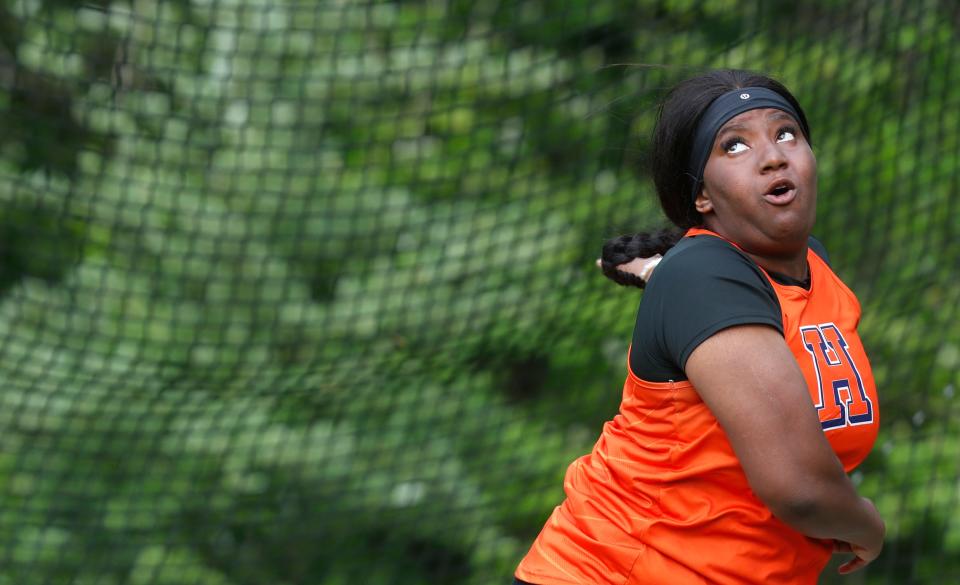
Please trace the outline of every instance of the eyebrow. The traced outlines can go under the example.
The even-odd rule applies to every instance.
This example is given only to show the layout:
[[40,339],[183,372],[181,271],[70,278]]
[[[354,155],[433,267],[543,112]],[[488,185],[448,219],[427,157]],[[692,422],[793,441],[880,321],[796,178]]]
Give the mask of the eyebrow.
[[732,132],[737,132],[745,130],[746,126],[742,124],[729,124],[721,128],[717,133],[717,141],[725,134]]
[[778,111],[772,113],[768,115],[768,120],[782,120],[795,121],[793,117],[788,113],[779,109]]

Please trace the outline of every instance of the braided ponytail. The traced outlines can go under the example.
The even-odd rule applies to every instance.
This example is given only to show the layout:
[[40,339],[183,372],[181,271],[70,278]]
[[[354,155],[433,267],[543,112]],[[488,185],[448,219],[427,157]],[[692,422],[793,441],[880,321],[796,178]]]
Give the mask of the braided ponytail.
[[685,231],[677,228],[669,228],[651,232],[643,232],[631,235],[625,235],[607,240],[603,246],[600,263],[603,274],[618,284],[625,286],[633,286],[643,289],[647,283],[643,278],[631,273],[619,270],[618,266],[628,263],[637,258],[650,258],[658,254],[662,256],[681,239]]

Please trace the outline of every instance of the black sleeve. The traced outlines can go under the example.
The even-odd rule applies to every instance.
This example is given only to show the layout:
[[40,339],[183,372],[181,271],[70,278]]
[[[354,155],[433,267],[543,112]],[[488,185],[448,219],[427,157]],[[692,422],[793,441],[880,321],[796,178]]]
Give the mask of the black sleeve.
[[741,324],[767,324],[783,333],[781,310],[774,289],[755,263],[730,244],[716,237],[704,235],[681,240],[657,267],[644,292],[638,312],[630,354],[630,369],[641,379],[657,382],[685,380],[684,368],[687,358],[699,344],[722,329]]

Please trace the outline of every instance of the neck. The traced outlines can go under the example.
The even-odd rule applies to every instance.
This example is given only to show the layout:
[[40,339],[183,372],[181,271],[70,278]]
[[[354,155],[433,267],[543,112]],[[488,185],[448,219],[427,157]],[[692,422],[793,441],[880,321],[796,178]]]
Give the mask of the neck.
[[776,272],[787,276],[797,280],[805,280],[809,274],[809,269],[807,261],[807,247],[803,245],[803,248],[796,253],[789,256],[774,256],[755,254],[745,251],[746,254],[765,270],[769,272]]

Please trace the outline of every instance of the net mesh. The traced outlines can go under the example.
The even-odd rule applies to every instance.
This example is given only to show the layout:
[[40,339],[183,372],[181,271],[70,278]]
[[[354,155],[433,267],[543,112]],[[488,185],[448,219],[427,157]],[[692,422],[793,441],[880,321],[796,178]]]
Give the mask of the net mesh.
[[769,72],[787,83],[807,109],[821,171],[817,234],[865,308],[861,327],[883,398],[882,432],[875,451],[853,478],[878,505],[889,526],[885,552],[863,575],[863,583],[943,583],[960,581],[960,411],[956,396],[960,367],[958,156],[960,9],[951,1],[762,2],[663,0],[276,2],[265,0],[1,0],[0,22],[0,585],[49,583],[158,585],[504,583],[561,496],[566,464],[589,450],[603,422],[615,414],[638,293],[604,281],[592,262],[605,238],[663,223],[645,168],[656,101],[671,84],[706,67],[742,67]]

